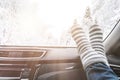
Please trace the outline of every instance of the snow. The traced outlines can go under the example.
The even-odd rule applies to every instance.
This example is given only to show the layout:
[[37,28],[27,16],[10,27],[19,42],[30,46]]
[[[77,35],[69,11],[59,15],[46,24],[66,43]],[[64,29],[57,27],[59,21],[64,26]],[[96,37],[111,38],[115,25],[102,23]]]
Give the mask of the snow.
[[[69,30],[69,29],[72,25],[75,18],[77,18],[80,25],[85,26],[86,28],[94,23],[95,21],[102,27],[103,27],[104,34],[104,38],[107,36],[116,23],[120,18],[120,0],[83,0],[70,0],[72,1],[65,0],[61,0],[56,2],[56,0],[48,1],[50,0],[44,0],[42,4],[41,0],[0,0],[0,44],[3,45],[38,45],[36,46],[45,45],[56,45],[71,46],[75,46],[75,44],[70,35]],[[93,23],[90,20],[84,19],[85,11],[86,11],[86,7],[89,7],[90,9],[91,15],[93,22]]]
[[119,16],[120,12],[120,0],[91,0],[91,5],[89,5],[89,6],[91,10],[91,14],[94,20],[95,18],[100,26],[101,25],[104,29],[104,37],[105,39],[106,35],[108,35],[111,30],[120,18],[120,14]]

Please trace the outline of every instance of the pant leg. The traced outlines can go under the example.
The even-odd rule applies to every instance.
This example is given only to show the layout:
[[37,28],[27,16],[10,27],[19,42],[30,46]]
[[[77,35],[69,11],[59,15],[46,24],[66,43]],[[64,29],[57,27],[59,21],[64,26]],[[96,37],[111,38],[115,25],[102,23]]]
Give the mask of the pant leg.
[[95,63],[89,66],[85,69],[87,77],[88,80],[118,80],[118,79],[117,75],[113,72],[111,68],[103,63]]

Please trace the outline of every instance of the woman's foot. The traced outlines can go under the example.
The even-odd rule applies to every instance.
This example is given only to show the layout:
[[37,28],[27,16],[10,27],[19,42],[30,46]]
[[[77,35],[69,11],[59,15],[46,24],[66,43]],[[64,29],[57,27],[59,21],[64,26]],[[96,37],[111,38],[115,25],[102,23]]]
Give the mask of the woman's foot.
[[[82,26],[81,28],[79,24],[76,23],[78,22],[74,22],[74,24],[71,29],[71,33],[72,37],[76,43],[78,51],[79,54],[84,68],[85,68],[90,65],[94,63],[101,62],[106,63],[107,65],[107,60],[105,55],[104,54],[104,49],[102,53],[102,51],[98,53],[98,51],[96,51],[96,48],[94,49],[93,50],[94,46],[93,48],[87,37],[85,33],[82,28]],[[100,36],[97,34],[93,35],[96,36]],[[93,42],[95,43],[93,44],[98,44],[96,42],[92,41]],[[93,33],[96,31],[91,32]]]

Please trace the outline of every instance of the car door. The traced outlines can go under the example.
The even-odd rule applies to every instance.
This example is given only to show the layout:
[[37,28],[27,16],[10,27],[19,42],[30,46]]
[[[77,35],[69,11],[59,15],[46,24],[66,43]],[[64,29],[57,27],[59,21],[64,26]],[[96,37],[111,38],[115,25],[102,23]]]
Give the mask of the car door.
[[115,72],[118,76],[119,78],[120,76],[120,34],[119,36],[120,32],[120,20],[118,20],[118,21],[111,32],[108,36],[104,41],[106,52],[107,57],[110,65],[111,67]]

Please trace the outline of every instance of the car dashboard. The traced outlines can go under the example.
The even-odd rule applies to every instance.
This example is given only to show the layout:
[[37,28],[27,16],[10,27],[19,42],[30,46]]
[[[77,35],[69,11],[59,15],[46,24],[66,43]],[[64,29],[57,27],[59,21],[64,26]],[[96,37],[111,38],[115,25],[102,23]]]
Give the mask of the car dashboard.
[[75,47],[57,47],[39,46],[36,47],[32,46],[30,47],[26,46],[2,46],[0,49],[0,79],[15,80],[25,80],[23,79],[30,80],[67,80],[76,78],[76,80],[84,80],[86,79],[84,71],[81,64],[77,50]]

